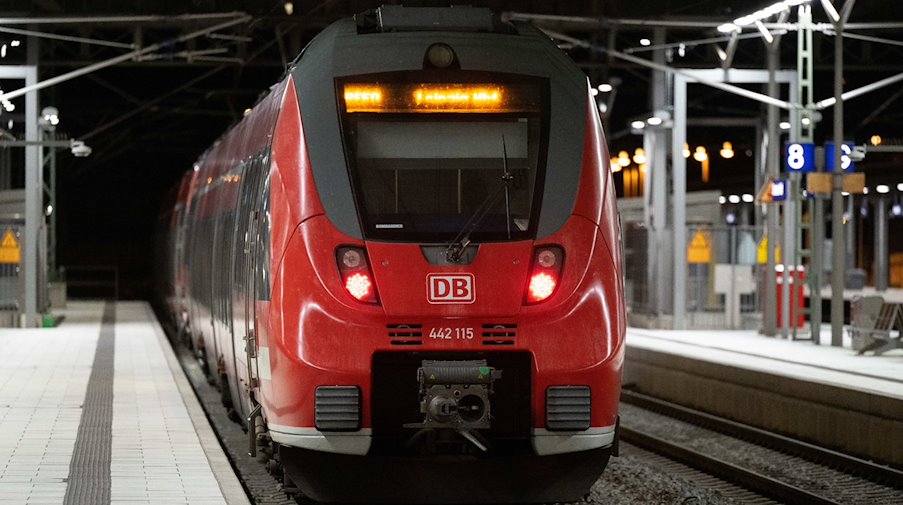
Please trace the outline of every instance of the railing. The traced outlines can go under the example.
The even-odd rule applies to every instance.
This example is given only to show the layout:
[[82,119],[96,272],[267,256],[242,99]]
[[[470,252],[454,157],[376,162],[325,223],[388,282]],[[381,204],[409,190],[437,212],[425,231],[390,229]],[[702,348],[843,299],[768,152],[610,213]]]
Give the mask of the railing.
[[[762,228],[749,226],[725,226],[691,225],[687,227],[687,264],[683,266],[687,271],[686,303],[687,311],[685,315],[686,327],[692,329],[757,328],[760,315],[758,288],[761,269],[757,263],[757,247],[762,237]],[[657,250],[650,231],[640,226],[635,226],[624,229],[626,295],[631,324],[643,326],[670,328],[673,315],[672,268],[655,268],[660,262],[670,265],[672,250]],[[666,236],[671,237],[671,232],[667,229]],[[661,249],[671,246],[664,244]]]

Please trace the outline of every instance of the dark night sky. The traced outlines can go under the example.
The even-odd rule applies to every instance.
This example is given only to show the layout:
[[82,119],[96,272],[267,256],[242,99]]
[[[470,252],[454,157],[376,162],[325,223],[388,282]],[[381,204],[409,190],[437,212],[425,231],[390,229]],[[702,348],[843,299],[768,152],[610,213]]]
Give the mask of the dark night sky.
[[[63,119],[59,130],[77,138],[86,136],[94,151],[91,157],[75,159],[65,151],[59,157],[58,217],[59,221],[59,263],[65,265],[118,265],[123,279],[123,297],[149,297],[152,271],[152,236],[157,212],[164,194],[193,161],[282,74],[282,59],[275,32],[284,34],[282,47],[289,60],[327,22],[389,1],[294,1],[295,14],[286,17],[282,1],[222,1],[208,0],[145,2],[133,6],[110,0],[46,0],[30,2],[0,0],[0,17],[41,17],[101,14],[164,14],[245,11],[256,18],[239,35],[251,37],[245,46],[202,38],[193,49],[227,47],[227,57],[240,57],[244,63],[204,63],[192,65],[162,61],[117,65],[41,91],[41,104],[57,106]],[[592,16],[607,18],[729,20],[766,5],[768,1],[651,1],[599,0],[538,2],[474,1],[469,4],[491,6],[494,10]],[[640,137],[623,133],[630,117],[647,112],[649,71],[617,62],[610,67],[605,57],[575,48],[569,54],[586,68],[594,85],[616,76],[623,81],[609,121],[612,151],[640,146]],[[903,102],[898,84],[847,104],[847,128],[858,143],[877,132],[888,138],[902,138]],[[732,140],[739,155],[733,161],[713,163],[713,181],[706,188],[690,168],[689,188],[752,192],[752,162],[743,151],[754,148],[748,132],[706,128],[689,132],[695,143],[706,143],[711,151],[724,140]],[[848,90],[903,71],[903,48],[850,41],[846,47]],[[68,42],[41,42],[42,80],[123,52]],[[756,117],[763,111],[759,105],[706,88],[694,91],[689,108],[691,115]],[[94,25],[75,26],[41,25],[37,29],[68,35],[131,42],[134,35],[130,25]],[[816,34],[816,100],[832,93],[833,40]],[[892,9],[894,2],[858,2],[851,21],[903,20],[903,15]],[[699,46],[672,62],[677,66],[713,67],[716,61],[711,46]],[[736,61],[747,68],[762,68],[764,61],[761,41],[741,42]],[[901,179],[897,159],[874,157],[868,180]],[[555,26],[556,30],[602,45],[608,44],[610,31]],[[634,46],[652,30],[620,29],[615,38],[618,49]],[[146,45],[179,34],[181,29],[149,25],[142,30]],[[782,66],[795,66],[795,36],[783,43]],[[669,34],[669,41],[711,37],[714,31],[680,31]],[[817,130],[818,140],[831,133],[831,110]],[[885,102],[889,107],[866,125],[859,124]],[[894,39],[898,32],[882,31],[870,34]],[[448,2],[404,2],[408,5],[442,5]],[[11,52],[9,60],[21,59],[23,55]],[[15,89],[15,83],[3,83],[3,89]],[[820,8],[816,7],[816,18],[825,19]],[[0,33],[0,40],[12,38]]]

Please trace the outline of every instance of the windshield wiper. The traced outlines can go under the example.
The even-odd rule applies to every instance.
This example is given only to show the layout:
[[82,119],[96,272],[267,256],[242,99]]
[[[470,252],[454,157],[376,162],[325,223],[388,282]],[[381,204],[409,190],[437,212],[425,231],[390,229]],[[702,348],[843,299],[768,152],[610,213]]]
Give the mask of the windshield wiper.
[[508,170],[508,164],[505,140],[503,134],[502,138],[503,156],[503,174],[501,178],[502,184],[479,205],[474,213],[468,220],[457,235],[451,242],[445,251],[446,259],[451,263],[459,263],[464,251],[470,244],[470,235],[488,214],[495,205],[504,190],[506,213],[507,235],[511,239],[510,220],[509,183],[514,179]]

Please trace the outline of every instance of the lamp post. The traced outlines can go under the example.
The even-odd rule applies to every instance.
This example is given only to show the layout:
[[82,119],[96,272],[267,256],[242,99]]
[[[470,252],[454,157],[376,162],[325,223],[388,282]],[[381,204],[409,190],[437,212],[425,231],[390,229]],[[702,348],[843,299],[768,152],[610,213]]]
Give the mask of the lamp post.
[[[56,200],[56,148],[50,145],[44,157],[44,167],[49,172],[43,190],[48,193],[48,205],[44,210],[44,215],[48,218],[46,247],[48,280],[58,280],[56,252],[56,211],[57,207]],[[55,130],[60,121],[59,112],[56,107],[48,106],[42,109],[38,122],[41,133],[41,140],[47,140]]]

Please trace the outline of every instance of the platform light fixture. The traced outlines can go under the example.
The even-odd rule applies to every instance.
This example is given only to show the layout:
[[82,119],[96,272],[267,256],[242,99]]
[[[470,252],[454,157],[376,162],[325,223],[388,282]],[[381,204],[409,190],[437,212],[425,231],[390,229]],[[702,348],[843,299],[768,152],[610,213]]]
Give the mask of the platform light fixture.
[[719,196],[719,202],[722,206],[723,205],[727,203],[727,199],[726,197],[722,195],[723,196]]
[[742,201],[746,203],[752,203],[756,200],[752,194],[746,193],[741,196]]
[[621,167],[625,167],[629,166],[631,162],[629,154],[626,150],[621,150],[618,155],[618,163]]
[[840,16],[836,9],[832,4],[831,0],[821,0],[821,3],[824,9],[832,21],[836,23],[836,22],[840,21]]
[[603,84],[599,84],[597,88],[599,92],[606,93],[606,92],[610,92],[613,90],[613,86],[611,84],[607,83],[601,83]]
[[289,1],[285,1],[287,2],[284,2],[284,10],[286,14],[287,15],[291,16],[292,15],[294,11],[294,7],[293,2]]
[[878,146],[882,144],[883,140],[881,136],[879,135],[872,135],[870,139],[870,143],[874,146]]
[[701,162],[705,161],[709,158],[705,146],[697,146],[693,155],[694,160]]
[[720,153],[721,157],[726,159],[730,159],[734,157],[735,153],[733,149],[732,143],[728,141],[724,141]]
[[888,185],[881,184],[876,186],[876,192],[880,194],[885,194],[889,193],[890,189]]
[[643,129],[646,125],[645,121],[639,120],[635,120],[631,122],[631,128],[639,130]]
[[645,164],[647,160],[645,150],[641,147],[636,148],[632,159],[637,165],[641,165]]
[[640,45],[644,47],[647,47],[651,45],[651,40],[647,38],[644,38],[640,39]]
[[[732,23],[725,23],[717,27],[718,31],[723,33],[741,32],[743,27],[754,25],[760,23],[768,18],[786,11],[792,7],[811,2],[808,0],[782,0],[762,9],[756,11],[751,14],[734,19]],[[822,0],[823,3],[829,0]]]
[[739,195],[733,194],[728,196],[728,201],[732,204],[738,204],[741,202],[741,198]]
[[684,158],[689,158],[691,154],[688,143],[684,143],[683,149],[682,150],[682,154]]
[[787,121],[784,121],[780,122],[779,126],[781,130],[789,130],[791,126],[789,122]]
[[651,126],[658,126],[662,124],[663,123],[663,119],[661,117],[655,116],[654,116],[647,118],[646,123]]
[[898,191],[899,191],[903,192],[903,183],[898,183],[896,187]]

